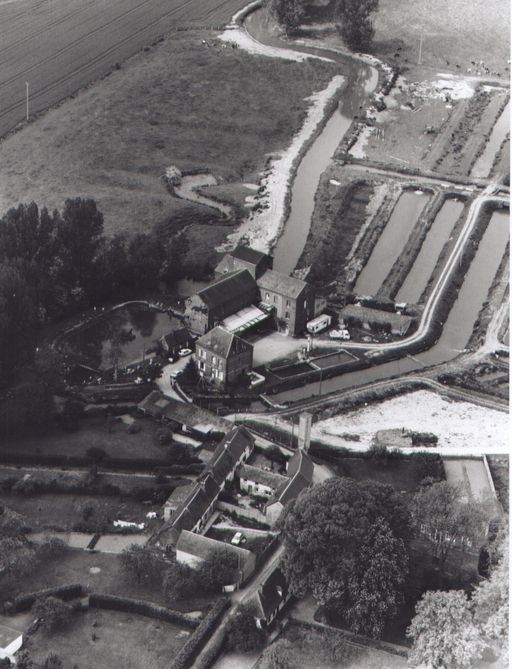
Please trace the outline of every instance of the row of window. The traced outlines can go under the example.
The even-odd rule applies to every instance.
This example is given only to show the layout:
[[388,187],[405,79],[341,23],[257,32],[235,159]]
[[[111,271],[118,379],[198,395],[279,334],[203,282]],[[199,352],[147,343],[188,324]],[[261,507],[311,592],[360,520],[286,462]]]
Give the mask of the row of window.
[[[223,367],[223,362],[222,358],[217,358],[216,356],[212,356],[211,362],[212,366],[217,367],[221,370]],[[207,358],[207,352],[203,349],[199,348],[198,351],[198,357],[204,359],[206,362]],[[202,368],[200,363],[199,367],[204,370],[204,365]]]

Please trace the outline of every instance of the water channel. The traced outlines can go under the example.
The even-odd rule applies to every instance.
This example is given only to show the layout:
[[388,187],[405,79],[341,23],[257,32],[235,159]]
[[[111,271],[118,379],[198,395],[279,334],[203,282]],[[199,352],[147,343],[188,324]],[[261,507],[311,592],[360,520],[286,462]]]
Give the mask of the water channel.
[[443,204],[431,226],[412,267],[396,296],[396,302],[406,302],[410,304],[417,303],[425,289],[437,262],[442,248],[448,240],[457,221],[465,205],[461,201],[454,199],[448,199]]
[[378,291],[401,252],[420,215],[430,198],[431,197],[422,192],[406,191],[400,197],[366,264],[358,277],[353,291],[359,295],[375,295]]
[[[329,379],[323,381],[321,387],[322,394],[357,386],[418,370],[453,359],[466,347],[472,333],[474,325],[501,261],[509,238],[509,213],[500,211],[493,214],[462,285],[457,298],[444,325],[442,335],[436,344],[428,350],[411,357],[407,357]],[[279,403],[298,401],[318,394],[320,387],[319,381],[274,395],[272,399]]]
[[[308,236],[315,202],[315,196],[322,173],[326,170],[335,151],[367,97],[376,88],[378,81],[378,73],[376,69],[339,54],[300,46],[296,50],[331,58],[341,65],[341,70],[346,81],[340,104],[327,122],[324,128],[302,158],[293,181],[291,193],[290,211],[282,234],[273,250],[274,262],[274,269],[287,274],[291,273],[299,260]],[[272,23],[264,10],[257,10],[248,16],[244,24],[249,33],[257,40],[268,45],[294,49],[293,45],[284,44],[274,32]]]
[[495,124],[488,141],[485,146],[484,150],[475,163],[471,171],[471,177],[484,178],[488,177],[494,163],[498,151],[506,136],[510,129],[510,99],[503,111]]

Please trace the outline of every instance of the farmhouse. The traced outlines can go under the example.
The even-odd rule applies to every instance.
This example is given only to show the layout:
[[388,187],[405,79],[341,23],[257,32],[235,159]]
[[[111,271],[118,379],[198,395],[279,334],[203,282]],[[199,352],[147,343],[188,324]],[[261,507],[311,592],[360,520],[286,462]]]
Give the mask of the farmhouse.
[[254,553],[246,549],[203,536],[186,530],[181,532],[176,547],[176,561],[186,564],[195,569],[214,554],[220,552],[227,555],[233,555],[237,560],[240,572],[236,581],[237,584],[246,580],[254,573],[256,559]]
[[252,345],[219,325],[198,339],[196,343],[196,360],[200,376],[220,388],[226,388],[242,381],[252,369],[253,353]]
[[291,596],[285,577],[280,569],[276,568],[262,584],[254,598],[254,602],[256,611],[255,620],[257,627],[262,629],[270,625],[285,605]]
[[273,257],[246,246],[240,246],[229,253],[225,255],[215,269],[216,276],[222,276],[223,274],[239,270],[246,269],[250,272],[254,279],[258,279],[265,271],[273,268]]
[[274,309],[278,328],[288,334],[296,335],[304,331],[308,320],[314,316],[315,310],[315,300],[313,290],[306,282],[272,270],[267,270],[257,281],[261,302],[268,307]]
[[267,503],[265,509],[265,514],[273,526],[288,502],[295,499],[303,489],[310,487],[313,481],[313,463],[304,450],[300,449],[290,458],[287,464],[287,476],[285,480]]
[[241,491],[247,493],[252,496],[271,498],[280,487],[287,481],[286,477],[273,472],[249,465],[244,465],[239,468],[238,473]]
[[193,532],[201,532],[214,511],[215,504],[227,481],[232,481],[234,477],[236,468],[247,460],[254,448],[254,438],[244,427],[238,427],[231,430],[218,445],[207,467],[182,501],[172,513],[156,537],[161,543],[175,545],[183,529]]
[[380,330],[389,331],[393,334],[404,336],[409,330],[413,322],[413,318],[392,312],[383,311],[376,309],[352,304],[344,307],[341,312],[341,316],[348,324],[359,325],[368,330]]
[[206,333],[226,317],[256,302],[257,298],[257,287],[254,278],[246,268],[225,274],[194,295],[187,298],[185,309],[185,319],[192,332],[202,335]]

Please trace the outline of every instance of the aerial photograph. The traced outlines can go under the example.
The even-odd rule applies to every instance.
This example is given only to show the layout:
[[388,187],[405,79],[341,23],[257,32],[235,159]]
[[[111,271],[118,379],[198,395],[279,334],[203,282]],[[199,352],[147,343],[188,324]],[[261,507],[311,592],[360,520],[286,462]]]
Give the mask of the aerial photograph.
[[505,669],[509,668],[509,551],[510,128],[511,0],[0,0],[0,669]]

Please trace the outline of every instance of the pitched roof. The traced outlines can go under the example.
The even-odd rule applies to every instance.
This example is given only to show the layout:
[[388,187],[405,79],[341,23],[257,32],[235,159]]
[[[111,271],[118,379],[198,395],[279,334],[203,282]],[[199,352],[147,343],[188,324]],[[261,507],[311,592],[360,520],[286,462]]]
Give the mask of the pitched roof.
[[276,473],[267,471],[258,467],[247,465],[243,465],[239,471],[240,478],[267,486],[272,488],[275,490],[279,488],[283,483],[287,481],[286,477]]
[[365,322],[379,324],[389,324],[392,326],[410,325],[413,319],[411,317],[393,312],[388,312],[372,308],[351,304],[344,307],[341,312],[341,318],[353,318]]
[[138,408],[146,412],[155,418],[164,418],[181,423],[200,432],[206,433],[214,429],[219,431],[228,432],[232,427],[232,423],[192,404],[182,402],[164,395],[159,390],[154,390],[139,403]]
[[232,354],[237,354],[252,349],[252,345],[242,339],[236,335],[230,332],[221,326],[217,326],[201,337],[196,342],[196,346],[199,346],[221,357],[226,359]]
[[257,280],[257,284],[260,289],[269,290],[294,299],[298,297],[307,285],[307,283],[301,280],[273,270],[267,270]]
[[279,502],[284,506],[287,502],[296,498],[302,490],[310,486],[313,480],[313,471],[314,467],[312,462],[308,455],[302,450],[298,450],[288,462],[287,475],[287,479],[278,489],[272,498],[267,504],[267,506]]
[[191,481],[186,483],[185,485],[180,485],[175,488],[171,494],[167,499],[165,503],[166,506],[170,505],[171,506],[177,507],[185,501],[192,491],[195,485],[195,483]]
[[262,260],[270,256],[262,252],[247,246],[239,246],[230,252],[230,255],[234,257],[249,263],[256,265]]
[[227,476],[235,467],[243,454],[247,448],[253,449],[255,438],[243,427],[236,427],[224,437],[215,450],[208,464],[208,469],[219,483],[223,482]]
[[227,553],[240,557],[242,564],[251,557],[251,552],[246,549],[185,530],[182,530],[175,549],[187,553],[204,560],[209,558],[213,554],[219,551],[224,551]]
[[287,598],[289,590],[287,582],[281,570],[277,567],[263,583],[258,590],[256,597],[258,606],[264,619],[268,620],[281,603]]
[[214,308],[222,305],[231,300],[234,295],[246,294],[249,295],[255,294],[256,290],[255,280],[247,269],[244,269],[225,274],[198,292],[197,294],[209,308]]
[[206,472],[193,488],[182,503],[175,511],[170,519],[173,527],[181,530],[186,529],[191,530],[196,524],[219,494],[220,488],[211,473]]

